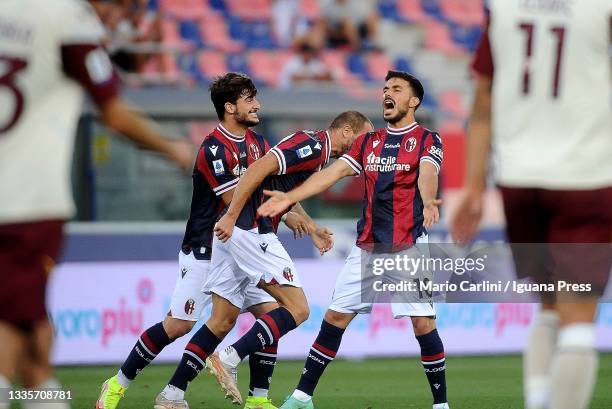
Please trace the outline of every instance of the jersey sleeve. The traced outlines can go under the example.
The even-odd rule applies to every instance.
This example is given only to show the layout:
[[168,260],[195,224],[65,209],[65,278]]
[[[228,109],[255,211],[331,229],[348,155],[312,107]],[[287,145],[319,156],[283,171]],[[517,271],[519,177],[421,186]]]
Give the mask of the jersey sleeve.
[[368,134],[364,134],[355,139],[348,151],[338,159],[345,161],[355,172],[357,176],[360,174],[363,168],[363,151],[365,140]]
[[475,51],[471,65],[474,72],[480,75],[492,78],[494,73],[494,66],[489,35],[490,19],[490,14],[488,9],[485,9],[486,19],[478,45]]
[[437,173],[439,173],[442,165],[443,159],[443,146],[441,138],[438,133],[431,133],[426,136],[424,143],[424,147],[419,161],[421,162],[425,161],[431,163],[436,167]]
[[281,175],[310,170],[315,171],[321,168],[325,161],[325,156],[323,150],[323,145],[321,142],[304,132],[298,132],[285,138],[275,146],[269,150],[275,157],[278,162],[279,172],[276,174]]
[[91,6],[87,2],[71,0],[65,0],[62,4],[63,8],[60,38],[61,56],[64,73],[69,77],[76,81],[85,89],[99,107],[118,94],[118,78],[108,55],[101,43],[105,33],[105,29]]
[[234,152],[232,152],[214,138],[211,138],[204,141],[198,153],[196,164],[197,169],[205,178],[210,185],[214,193],[219,196],[228,191],[232,190],[238,184],[239,178],[237,175],[239,164]]

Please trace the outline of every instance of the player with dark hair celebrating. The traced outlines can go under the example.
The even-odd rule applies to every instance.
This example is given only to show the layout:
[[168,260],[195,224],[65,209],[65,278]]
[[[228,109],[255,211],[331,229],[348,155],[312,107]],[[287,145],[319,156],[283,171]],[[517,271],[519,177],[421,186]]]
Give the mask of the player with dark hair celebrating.
[[[259,208],[260,214],[271,216],[281,213],[294,203],[322,192],[344,177],[364,174],[365,190],[363,216],[357,226],[357,242],[347,259],[345,266],[337,279],[332,302],[325,316],[318,336],[311,349],[297,388],[281,408],[287,409],[313,408],[312,396],[316,386],[326,367],[334,358],[339,348],[344,331],[358,313],[370,313],[373,303],[362,302],[361,265],[363,253],[369,254],[375,248],[393,252],[412,246],[416,243],[427,243],[427,228],[438,222],[440,200],[436,199],[438,187],[438,174],[443,158],[442,143],[439,135],[420,126],[415,120],[415,112],[423,100],[424,91],[420,81],[408,73],[389,71],[383,91],[383,117],[388,124],[386,128],[364,134],[357,138],[347,153],[326,169],[313,175],[299,187],[287,193],[265,191],[271,198]],[[449,408],[446,397],[445,360],[443,344],[435,326],[435,310],[431,302],[392,303],[394,318],[411,317],[415,335],[420,345],[422,361],[434,399],[433,409]]]
[[[260,105],[256,97],[257,90],[251,79],[242,74],[228,73],[214,81],[210,87],[211,99],[221,122],[213,132],[205,138],[200,148],[193,171],[193,190],[190,215],[179,255],[179,273],[170,304],[170,310],[164,320],[152,326],[143,332],[117,374],[104,382],[96,409],[114,409],[130,383],[166,346],[189,332],[201,317],[210,301],[210,297],[201,292],[201,288],[210,273],[213,227],[221,212],[229,202],[241,174],[260,157],[258,152],[266,152],[269,148],[267,141],[249,128],[259,123],[258,113]],[[188,408],[182,394],[187,385],[177,380],[185,374],[179,371],[171,380],[168,386],[156,399],[155,408]],[[274,299],[261,289],[249,286],[242,308],[257,317],[277,307]],[[251,380],[260,393],[249,400],[248,404],[269,405],[267,393],[271,371],[270,365],[262,365],[254,361],[251,365]],[[183,356],[186,365],[196,365],[206,359],[201,350],[189,343]],[[285,220],[289,227],[296,229],[305,222],[302,216],[291,212]],[[197,334],[207,330],[205,326]]]

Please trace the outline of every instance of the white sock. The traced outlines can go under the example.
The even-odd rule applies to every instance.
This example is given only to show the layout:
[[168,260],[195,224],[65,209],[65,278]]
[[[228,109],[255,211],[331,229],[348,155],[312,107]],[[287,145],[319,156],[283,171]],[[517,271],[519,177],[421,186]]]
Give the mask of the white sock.
[[219,353],[220,360],[225,364],[235,368],[240,364],[241,360],[236,350],[230,345]]
[[[0,389],[3,389],[7,390],[11,388],[11,384],[9,380],[5,376],[0,374]],[[6,403],[0,402],[0,409],[8,409],[9,407],[9,403]]]
[[311,400],[312,398],[313,397],[309,395],[302,391],[296,389],[293,393],[292,396],[293,397],[297,400],[303,402],[307,402]]
[[553,356],[555,349],[559,325],[559,316],[555,311],[543,310],[538,313],[530,330],[527,346],[524,352],[523,361],[523,373],[525,400],[525,405],[526,409],[540,409],[545,408],[549,401],[550,383],[550,369]]
[[445,402],[446,403],[435,404],[433,405],[433,409],[450,409],[449,404]]
[[268,395],[268,389],[258,388],[252,388],[254,389],[250,391],[253,397],[267,397]]
[[163,390],[162,392],[164,395],[166,399],[174,401],[180,401],[184,400],[184,397],[185,391],[182,390],[172,385],[167,385]]
[[559,334],[558,347],[552,365],[550,409],[584,409],[588,408],[592,395],[595,383],[598,364],[598,357],[595,347],[595,325],[591,323],[576,323],[562,328]]
[[131,382],[131,380],[126,377],[120,369],[117,374],[117,380],[120,385],[125,388],[128,388]]

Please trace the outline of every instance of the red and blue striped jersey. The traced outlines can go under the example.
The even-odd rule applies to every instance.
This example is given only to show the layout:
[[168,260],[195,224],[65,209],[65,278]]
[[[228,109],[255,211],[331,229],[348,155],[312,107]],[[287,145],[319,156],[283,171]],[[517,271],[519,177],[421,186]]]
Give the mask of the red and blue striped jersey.
[[278,217],[272,220],[267,217],[258,217],[256,211],[265,199],[263,193],[263,189],[277,190],[285,192],[291,190],[305,181],[310,175],[319,170],[328,163],[331,151],[330,134],[326,131],[316,131],[304,130],[295,133],[283,139],[270,150],[278,162],[279,170],[276,175],[267,177],[262,184],[253,194],[240,215],[244,224],[235,223],[241,229],[249,229],[257,227],[260,234],[275,232],[278,225]]
[[347,153],[341,157],[358,175],[362,174],[365,179],[365,192],[362,217],[357,225],[357,245],[364,249],[383,249],[387,251],[396,251],[413,245],[418,237],[426,232],[423,223],[423,204],[418,187],[419,165],[423,160],[432,163],[439,172],[443,157],[443,149],[441,136],[415,123],[401,129],[385,128],[361,135],[356,139]]
[[[195,257],[201,259],[210,259],[212,246],[213,228],[226,206],[221,197],[224,193],[233,189],[238,184],[239,178],[245,171],[247,167],[266,153],[269,149],[269,145],[265,138],[248,129],[244,136],[233,135],[220,124],[212,133],[205,138],[199,150],[192,175],[193,183],[193,190],[190,215],[182,244],[183,248],[193,250]],[[240,216],[238,222],[244,224],[249,215]]]

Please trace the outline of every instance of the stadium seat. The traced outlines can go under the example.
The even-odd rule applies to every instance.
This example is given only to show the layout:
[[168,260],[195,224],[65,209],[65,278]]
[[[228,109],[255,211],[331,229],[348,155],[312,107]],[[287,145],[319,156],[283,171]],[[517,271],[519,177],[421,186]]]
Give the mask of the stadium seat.
[[305,17],[311,21],[317,19],[321,15],[319,1],[317,0],[300,0],[300,13]]
[[272,87],[276,87],[280,78],[280,72],[283,67],[291,56],[291,52],[287,51],[276,52],[265,50],[254,50],[249,53],[247,58],[249,66],[249,70],[256,82],[259,82]]
[[352,53],[347,56],[347,65],[350,71],[351,72],[366,81],[370,81],[372,79],[369,75],[368,68],[365,59],[363,55],[359,53]]
[[383,81],[388,71],[393,69],[393,63],[388,55],[383,52],[372,52],[365,55],[366,67],[369,79],[378,82]]
[[464,99],[462,93],[456,90],[445,90],[440,95],[440,108],[443,112],[451,114],[454,118],[465,118],[467,115],[467,110]]
[[396,58],[394,65],[395,69],[401,71],[412,73],[414,72],[414,69],[408,57],[401,56]]
[[461,1],[453,0],[440,0],[440,10],[443,16],[449,21],[455,24],[467,27],[474,26],[480,26],[484,19],[484,12],[482,2],[479,0],[465,0]]
[[260,20],[258,21],[251,21],[245,22],[246,26],[246,32],[245,43],[248,48],[266,48],[268,49],[275,48],[275,44],[272,27],[268,21]]
[[216,77],[224,74],[229,71],[225,60],[225,56],[223,52],[209,50],[205,50],[199,53],[198,60],[198,66],[199,70],[206,79],[210,81]]
[[416,23],[421,23],[429,18],[422,8],[420,0],[397,0],[397,10],[398,16],[401,21]]
[[208,9],[208,4],[203,0],[159,0],[159,9],[164,17],[169,17],[180,20],[191,19],[191,20],[200,18],[204,16]]
[[238,72],[250,75],[250,71],[248,65],[247,59],[244,53],[230,53],[226,55],[226,63],[228,70],[234,72]]
[[198,21],[188,20],[184,20],[179,23],[179,32],[181,36],[184,40],[193,44],[198,48],[204,48],[205,45],[202,39],[198,25]]
[[209,47],[228,52],[239,52],[244,50],[244,44],[231,38],[228,33],[228,28],[222,14],[211,11],[206,17],[200,21],[199,26],[200,32],[205,42]]
[[271,0],[226,0],[228,11],[232,14],[244,20],[270,20],[272,13],[272,4]]
[[430,49],[438,50],[448,55],[458,55],[463,53],[462,49],[456,45],[452,38],[448,27],[446,24],[433,20],[427,20],[424,25],[425,29],[425,46]]
[[380,0],[378,3],[378,10],[381,18],[389,20],[398,20],[399,18],[397,6],[397,0]]
[[421,0],[421,4],[424,11],[430,16],[438,20],[445,20],[441,9],[439,0]]
[[226,5],[224,0],[207,0],[209,5],[211,8],[223,13],[226,14],[228,11],[227,5]]
[[183,42],[181,38],[178,31],[178,27],[177,23],[173,20],[169,19],[163,19],[161,25],[162,44],[169,45],[177,45]]

